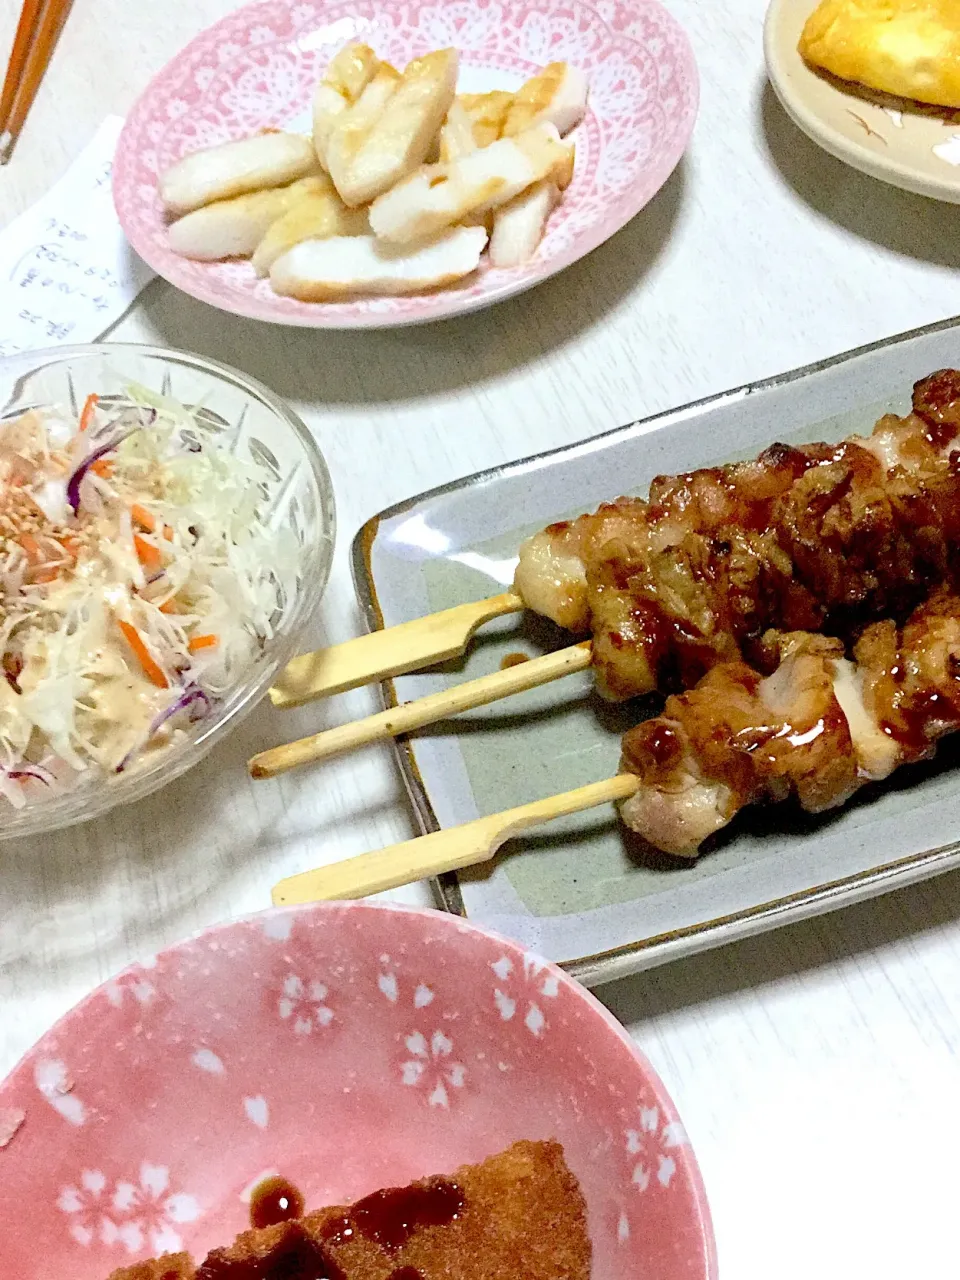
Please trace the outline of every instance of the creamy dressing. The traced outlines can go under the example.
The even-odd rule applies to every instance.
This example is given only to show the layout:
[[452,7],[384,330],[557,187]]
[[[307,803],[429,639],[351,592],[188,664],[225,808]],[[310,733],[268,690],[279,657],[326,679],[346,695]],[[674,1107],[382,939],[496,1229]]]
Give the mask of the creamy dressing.
[[33,410],[0,427],[0,780],[0,793],[17,807],[85,773],[114,775],[181,738],[192,719],[208,712],[214,699],[238,680],[269,636],[282,591],[289,591],[297,557],[292,531],[268,529],[259,516],[277,481],[265,469],[218,448],[183,407],[156,397],[102,403],[90,396],[78,422],[59,409]]

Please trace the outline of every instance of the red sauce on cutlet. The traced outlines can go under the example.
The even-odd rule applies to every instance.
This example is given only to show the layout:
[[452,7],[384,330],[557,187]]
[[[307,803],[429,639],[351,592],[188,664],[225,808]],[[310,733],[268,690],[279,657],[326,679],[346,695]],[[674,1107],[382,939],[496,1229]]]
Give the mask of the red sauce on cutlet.
[[286,1179],[278,1175],[273,1175],[263,1179],[253,1190],[250,1201],[250,1222],[252,1227],[259,1228],[270,1226],[302,1216],[304,1209],[304,1199],[299,1190]]
[[423,1185],[380,1190],[357,1202],[349,1213],[325,1223],[321,1235],[332,1244],[346,1242],[356,1232],[389,1251],[399,1250],[418,1228],[445,1225],[458,1218],[464,1206],[464,1194],[461,1187],[452,1179],[436,1178]]
[[[355,1236],[361,1236],[391,1253],[399,1250],[419,1228],[446,1225],[458,1218],[466,1201],[461,1186],[451,1179],[435,1178],[424,1185],[381,1190],[356,1203],[347,1214],[329,1220],[320,1228],[320,1241],[297,1220],[303,1212],[304,1200],[297,1188],[280,1176],[271,1176],[258,1184],[251,1196],[250,1215],[253,1227],[283,1226],[283,1231],[265,1256],[231,1257],[229,1250],[214,1249],[199,1267],[196,1280],[347,1280],[346,1274],[332,1255],[332,1249],[346,1244]],[[416,1267],[403,1266],[393,1271],[388,1280],[425,1280]]]

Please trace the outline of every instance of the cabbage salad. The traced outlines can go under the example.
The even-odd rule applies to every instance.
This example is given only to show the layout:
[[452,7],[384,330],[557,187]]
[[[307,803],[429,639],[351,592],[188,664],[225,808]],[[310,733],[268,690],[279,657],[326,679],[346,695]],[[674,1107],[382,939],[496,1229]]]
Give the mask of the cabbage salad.
[[55,407],[35,408],[0,423],[0,662],[0,793],[16,808],[85,774],[116,776],[184,738],[191,722],[210,714],[217,700],[242,678],[270,638],[297,565],[298,545],[290,527],[273,528],[268,518],[278,480],[267,468],[235,456],[236,431],[213,432],[203,423],[204,410],[188,408],[137,386],[120,396],[89,396],[78,414]]

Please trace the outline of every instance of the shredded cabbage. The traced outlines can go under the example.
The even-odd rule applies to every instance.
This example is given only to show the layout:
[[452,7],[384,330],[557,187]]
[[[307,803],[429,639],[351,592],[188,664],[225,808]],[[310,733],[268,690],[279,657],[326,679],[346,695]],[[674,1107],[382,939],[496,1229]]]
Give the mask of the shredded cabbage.
[[126,770],[182,738],[191,720],[203,714],[243,677],[273,634],[279,612],[294,586],[299,546],[291,528],[269,517],[280,482],[268,467],[236,456],[236,433],[214,431],[200,410],[132,385],[123,397],[89,398],[78,420],[60,407],[35,409],[0,425],[0,661],[0,794],[15,806],[42,796],[45,788],[67,786],[82,774],[109,775]]

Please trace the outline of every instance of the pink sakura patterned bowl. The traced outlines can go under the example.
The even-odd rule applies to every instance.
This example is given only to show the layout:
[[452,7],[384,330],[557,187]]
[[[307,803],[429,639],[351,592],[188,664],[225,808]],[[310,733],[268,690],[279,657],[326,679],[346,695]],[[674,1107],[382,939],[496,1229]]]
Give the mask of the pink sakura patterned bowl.
[[560,970],[505,940],[445,914],[363,901],[278,910],[215,928],[119,975],[76,1007],[37,1044],[0,1088],[0,1202],[6,1206],[0,1241],[0,1275],[19,1280],[103,1280],[113,1268],[167,1249],[203,1253],[249,1225],[244,1193],[265,1173],[278,1171],[301,1189],[309,1206],[348,1201],[377,1189],[484,1158],[521,1138],[559,1138],[587,1199],[596,1280],[704,1280],[717,1276],[713,1237],[700,1174],[673,1106],[649,1064],[604,1007]]
[[[202,33],[155,77],[129,115],[117,148],[112,184],[118,213],[130,243],[155,271],[188,294],[232,313],[275,323],[322,328],[382,327],[422,322],[477,309],[523,291],[591,252],[638,213],[664,184],[683,153],[694,124],[698,102],[697,67],[684,31],[655,0],[364,0],[273,0],[243,7]],[[454,45],[460,52],[462,92],[516,87],[549,61],[563,60],[582,68],[590,81],[590,110],[576,132],[576,173],[533,260],[517,268],[496,270],[486,266],[456,287],[413,296],[310,304],[275,295],[246,262],[210,264],[189,261],[170,251],[157,185],[157,176],[188,152],[277,126],[308,132],[312,92],[335,51],[353,39],[369,43],[379,55],[399,66],[432,49]]]

